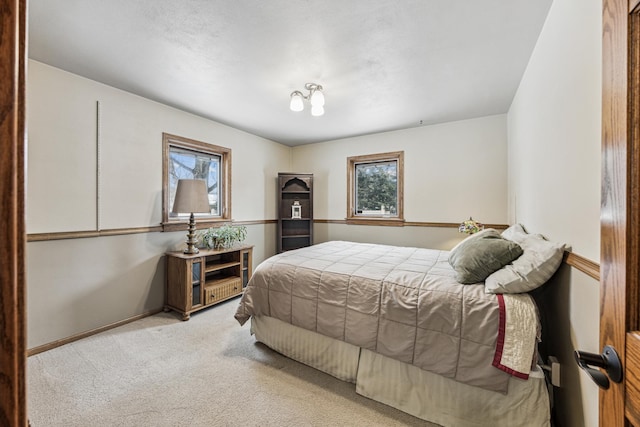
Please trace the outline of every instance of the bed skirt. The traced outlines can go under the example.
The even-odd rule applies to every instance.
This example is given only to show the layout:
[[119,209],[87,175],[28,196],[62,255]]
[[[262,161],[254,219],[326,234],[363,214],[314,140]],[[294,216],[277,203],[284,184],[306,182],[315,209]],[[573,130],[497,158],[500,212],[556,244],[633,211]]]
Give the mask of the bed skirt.
[[355,383],[357,393],[405,412],[424,420],[442,425],[459,427],[470,426],[541,427],[550,425],[550,412],[549,399],[544,376],[539,368],[531,372],[529,380],[523,380],[513,377],[509,381],[509,391],[506,395],[463,384],[342,341],[337,340],[297,327],[267,316],[252,317],[251,328],[257,340],[283,355],[320,370],[342,380]]

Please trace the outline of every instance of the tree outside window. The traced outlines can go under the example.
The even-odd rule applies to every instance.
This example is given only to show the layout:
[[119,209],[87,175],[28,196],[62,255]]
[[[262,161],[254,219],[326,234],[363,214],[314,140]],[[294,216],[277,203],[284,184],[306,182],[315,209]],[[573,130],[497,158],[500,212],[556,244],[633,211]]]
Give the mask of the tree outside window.
[[397,216],[397,210],[398,195],[397,186],[397,164],[394,160],[393,162],[361,163],[355,165],[356,179],[356,215],[384,215]]
[[[210,215],[215,216],[220,216],[220,170],[221,156],[215,155],[206,155],[202,153],[194,152],[173,147],[169,148],[169,206],[173,206],[178,180],[183,179],[199,179],[203,180],[207,183],[209,198],[209,203],[211,210]],[[170,212],[170,217],[178,217],[182,215],[186,217],[190,214],[177,214]],[[207,214],[200,214],[196,213],[195,216],[207,216]]]

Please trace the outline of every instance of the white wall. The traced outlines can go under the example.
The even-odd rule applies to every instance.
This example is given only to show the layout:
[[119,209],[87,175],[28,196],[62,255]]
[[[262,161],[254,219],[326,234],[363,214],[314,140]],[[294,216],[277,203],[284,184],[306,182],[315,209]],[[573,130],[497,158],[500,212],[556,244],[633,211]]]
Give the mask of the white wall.
[[[314,173],[314,214],[316,219],[344,219],[346,215],[346,198],[347,158],[352,156],[404,150],[404,212],[406,221],[459,223],[470,216],[483,223],[504,224],[507,219],[507,151],[506,114],[474,119],[299,146],[293,148],[292,164],[294,171]],[[440,233],[432,228],[418,227],[387,227],[328,225],[317,231],[316,242],[324,236],[361,241],[367,238],[374,239],[381,234],[388,236],[384,241],[397,244],[409,244],[408,240],[415,242],[415,235],[425,235],[425,246],[448,249],[461,238],[457,233]],[[434,240],[434,232],[442,237]],[[332,228],[339,229],[339,233],[331,232]]]
[[[597,262],[600,251],[600,158],[601,136],[601,63],[602,4],[600,0],[554,0],[537,44],[508,114],[509,221],[522,223],[532,232],[542,233],[552,240],[570,244],[576,253]],[[565,426],[596,426],[598,422],[598,391],[595,385],[576,369],[571,353],[573,348],[599,353],[599,283],[576,270],[561,273],[563,280],[556,280],[562,299],[558,305],[559,314],[570,326],[554,339],[558,342],[565,383],[556,393],[560,404],[559,415]]]
[[[121,321],[163,307],[165,294],[165,278],[164,251],[184,249],[185,232],[156,232],[95,238],[32,242],[27,244],[27,306],[28,348],[32,348]],[[254,245],[253,266],[275,253],[275,225],[248,225],[247,244]]]
[[289,168],[289,147],[247,133],[78,76],[32,60],[28,69],[28,139],[27,233],[88,230],[95,229],[96,205],[96,102],[100,101],[100,175],[101,229],[159,225],[162,219],[162,132],[169,133],[226,147],[232,149],[232,217],[236,220],[272,219],[276,217],[275,178],[278,171]]
[[[285,146],[69,73],[35,61],[29,61],[27,88],[28,155],[27,160],[27,233],[44,233],[155,226],[162,221],[162,133],[165,132],[232,148],[232,216],[234,220],[243,221],[274,219],[276,215],[276,179],[278,171],[290,170],[290,148]],[[162,253],[182,247],[186,232],[175,232],[37,242],[30,242],[27,248],[28,346],[33,347],[122,320],[162,306],[164,295],[164,269]],[[275,225],[249,225],[247,243],[255,245],[254,265],[275,252]],[[97,119],[96,101],[100,102],[100,151],[96,147]],[[98,156],[100,168],[100,192],[96,185]],[[96,223],[98,193],[100,202],[100,223]]]

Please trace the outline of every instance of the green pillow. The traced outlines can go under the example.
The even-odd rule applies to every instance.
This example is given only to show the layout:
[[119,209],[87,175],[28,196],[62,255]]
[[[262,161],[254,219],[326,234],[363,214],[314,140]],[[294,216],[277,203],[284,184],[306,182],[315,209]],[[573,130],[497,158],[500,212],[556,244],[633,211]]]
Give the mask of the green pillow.
[[470,236],[453,248],[449,255],[449,262],[456,273],[456,280],[463,284],[468,284],[482,282],[492,273],[500,269],[522,255],[523,251],[519,244],[501,237],[500,233],[493,229],[487,229]]

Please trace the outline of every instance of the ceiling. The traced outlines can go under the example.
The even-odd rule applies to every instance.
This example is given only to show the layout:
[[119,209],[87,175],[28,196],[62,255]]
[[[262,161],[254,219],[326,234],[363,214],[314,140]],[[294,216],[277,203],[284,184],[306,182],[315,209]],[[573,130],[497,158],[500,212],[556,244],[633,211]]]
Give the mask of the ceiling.
[[[290,146],[507,112],[553,0],[133,0],[29,0],[29,57],[47,64]],[[304,112],[289,111],[290,92],[303,89],[307,81],[323,85],[326,102],[324,116],[312,118],[308,103]]]

